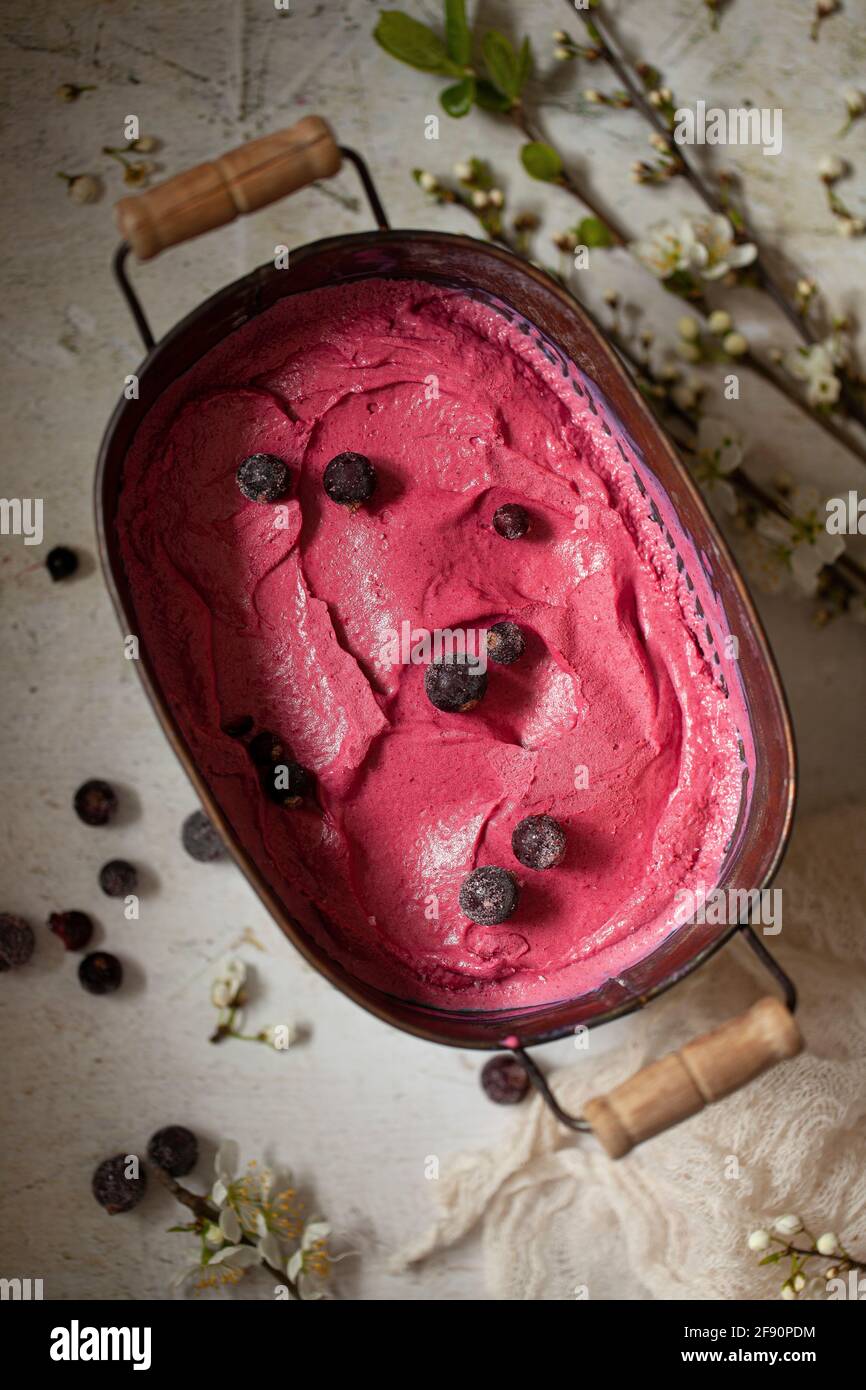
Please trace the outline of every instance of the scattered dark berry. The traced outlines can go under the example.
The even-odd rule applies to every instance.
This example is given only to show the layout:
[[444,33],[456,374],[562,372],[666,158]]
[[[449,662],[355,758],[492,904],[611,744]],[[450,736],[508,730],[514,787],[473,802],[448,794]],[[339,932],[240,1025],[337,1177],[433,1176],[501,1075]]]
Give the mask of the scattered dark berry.
[[103,892],[110,897],[123,897],[134,892],[137,886],[138,876],[135,867],[124,860],[111,860],[103,866],[99,874],[99,882]]
[[248,500],[259,503],[267,503],[275,501],[286,493],[289,480],[288,470],[283,460],[273,454],[255,454],[245,459],[237,470],[236,479],[239,489]]
[[518,539],[525,535],[530,529],[530,517],[524,507],[515,503],[510,503],[499,507],[493,517],[493,525],[498,534],[504,538],[510,540]]
[[60,581],[69,577],[77,571],[79,563],[78,557],[70,548],[59,546],[49,551],[45,563],[51,577],[54,582]]
[[28,923],[21,917],[11,914],[1,913],[0,918],[0,973],[27,963],[33,955],[35,943],[34,933]]
[[518,896],[517,884],[511,873],[502,868],[494,866],[484,866],[475,870],[464,880],[459,892],[459,904],[463,913],[472,920],[482,925],[493,925],[501,923],[511,916],[517,906]]
[[312,774],[298,762],[290,761],[275,764],[262,771],[261,781],[266,794],[273,802],[286,807],[294,807],[310,792],[313,782]]
[[466,712],[478,704],[485,694],[487,686],[487,672],[479,669],[477,662],[465,657],[460,657],[429,664],[425,673],[425,690],[428,698],[437,709],[448,712]]
[[235,719],[231,719],[223,723],[221,727],[223,733],[232,738],[243,738],[252,731],[254,724],[253,716],[243,715]]
[[182,824],[182,843],[189,856],[200,862],[211,862],[223,856],[224,852],[223,842],[218,832],[209,818],[203,811],[199,810],[188,816]]
[[93,923],[88,914],[77,910],[52,913],[48,918],[48,925],[51,931],[59,937],[68,951],[82,950],[90,941],[93,931]]
[[247,745],[247,750],[254,764],[260,767],[266,767],[277,762],[285,756],[287,750],[282,740],[276,735],[268,731],[263,731],[255,735]]
[[100,995],[112,992],[119,988],[123,977],[123,970],[120,961],[109,952],[97,951],[88,954],[80,963],[78,973],[81,984],[90,993]]
[[558,865],[565,855],[566,837],[563,827],[549,816],[541,814],[529,816],[520,821],[512,833],[512,850],[519,862],[525,866],[537,870],[544,870]]
[[134,1155],[119,1154],[102,1162],[95,1170],[92,1180],[92,1189],[95,1199],[111,1215],[131,1210],[141,1201],[146,1189],[146,1171],[136,1159],[137,1177],[127,1175],[127,1170],[133,1166]]
[[499,664],[508,665],[518,660],[525,650],[525,639],[521,628],[512,621],[503,621],[492,626],[487,632],[487,652],[490,659]]
[[372,496],[376,485],[376,475],[370,460],[360,453],[346,452],[335,456],[325,468],[323,479],[324,490],[331,500],[352,510],[356,510]]
[[91,826],[100,826],[109,822],[117,810],[118,800],[113,788],[104,780],[94,779],[83,783],[74,795],[74,808],[81,821]]
[[498,1054],[487,1061],[481,1072],[481,1084],[488,1098],[498,1104],[516,1104],[523,1100],[530,1086],[530,1079],[525,1069],[517,1059],[508,1054]]
[[179,1125],[170,1125],[154,1133],[149,1142],[147,1154],[150,1161],[173,1177],[177,1178],[187,1175],[194,1167],[198,1158],[198,1143],[195,1135],[186,1127]]

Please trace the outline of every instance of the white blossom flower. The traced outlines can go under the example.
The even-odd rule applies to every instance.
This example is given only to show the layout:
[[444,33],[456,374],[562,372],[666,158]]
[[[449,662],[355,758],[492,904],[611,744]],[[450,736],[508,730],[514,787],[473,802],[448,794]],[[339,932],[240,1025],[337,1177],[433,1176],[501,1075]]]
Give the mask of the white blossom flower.
[[785,368],[792,376],[806,383],[807,402],[813,406],[834,404],[839,397],[841,384],[835,372],[835,368],[841,347],[830,343],[822,343],[796,349],[788,353],[784,359]]
[[243,961],[236,957],[226,957],[219,963],[211,990],[211,1000],[215,1008],[224,1009],[231,1008],[239,1000],[246,978],[246,967]]
[[838,1252],[838,1239],[835,1233],[827,1232],[818,1237],[816,1244],[816,1248],[821,1255],[832,1255]]
[[[843,537],[829,534],[825,527],[826,510],[820,506],[820,496],[815,488],[799,487],[794,489],[788,503],[794,515],[790,521],[768,512],[759,517],[755,530],[766,541],[782,567],[788,571],[797,589],[808,596],[815,594],[819,575],[824,566],[833,563],[845,549]],[[776,1230],[783,1235],[795,1234],[803,1228],[799,1216],[789,1215],[778,1219],[774,1224]]]
[[866,230],[866,222],[859,217],[843,216],[838,219],[837,224],[837,229],[839,234],[847,238],[852,238],[861,236]]
[[708,325],[710,332],[719,337],[723,336],[729,333],[733,325],[733,321],[730,314],[723,310],[715,310],[710,315],[708,321]]
[[422,171],[418,177],[418,182],[421,188],[427,192],[432,192],[436,190],[438,183],[435,175],[428,171]]
[[806,1285],[806,1278],[800,1271],[793,1277],[793,1288],[796,1293],[802,1292]]
[[728,480],[728,476],[738,468],[743,459],[743,442],[724,421],[704,415],[700,422],[695,457],[691,464],[691,470],[706,497],[712,511],[716,514],[735,515],[738,509],[736,494],[733,486]]
[[569,59],[573,56],[571,50],[559,44],[554,51],[554,57],[559,61],[565,61]]
[[485,208],[488,204],[489,200],[489,196],[487,192],[477,188],[471,195],[471,200],[474,207],[479,210]]
[[797,1296],[793,1288],[790,1283],[787,1283],[782,1287],[781,1294],[782,1299],[788,1301],[796,1299]]
[[863,114],[866,109],[866,98],[862,92],[856,89],[847,89],[843,94],[846,107],[848,112],[851,117],[856,117]]
[[457,178],[463,182],[470,182],[473,177],[473,170],[470,161],[460,161],[454,165],[454,172]]
[[323,1298],[325,1294],[322,1286],[329,1274],[329,1268],[334,1259],[327,1250],[326,1242],[331,1230],[329,1223],[317,1217],[305,1223],[299,1248],[292,1254],[287,1263],[286,1270],[288,1277],[296,1283],[301,1297],[306,1300]]
[[502,190],[498,188],[492,188],[489,192],[488,197],[491,204],[496,207],[502,207],[504,203],[504,194]]
[[660,222],[649,228],[646,236],[630,244],[630,248],[635,257],[659,279],[664,280],[679,271],[688,271],[696,267],[700,258],[700,253],[691,224],[687,220],[677,225],[671,222]]
[[758,1229],[750,1233],[748,1240],[748,1245],[749,1249],[755,1252],[763,1252],[769,1247],[770,1241],[770,1233],[763,1229]]
[[240,1245],[232,1246],[226,1245],[214,1254],[209,1262],[209,1266],[220,1264],[227,1265],[234,1269],[245,1270],[261,1263],[262,1259],[261,1253],[256,1247],[249,1245]]
[[214,1167],[216,1176],[211,1192],[211,1199],[218,1208],[223,1208],[229,1200],[231,1187],[236,1177],[239,1160],[239,1146],[235,1140],[224,1140],[221,1144],[215,1157]]
[[694,317],[689,316],[685,316],[678,319],[677,329],[681,338],[688,341],[694,341],[698,339],[700,335],[700,326],[698,322]]
[[701,278],[708,280],[720,279],[731,271],[742,268],[752,263],[757,255],[757,248],[752,242],[737,243],[732,225],[729,219],[721,213],[710,217],[693,220],[692,225],[694,235],[698,244],[701,263],[699,267]]

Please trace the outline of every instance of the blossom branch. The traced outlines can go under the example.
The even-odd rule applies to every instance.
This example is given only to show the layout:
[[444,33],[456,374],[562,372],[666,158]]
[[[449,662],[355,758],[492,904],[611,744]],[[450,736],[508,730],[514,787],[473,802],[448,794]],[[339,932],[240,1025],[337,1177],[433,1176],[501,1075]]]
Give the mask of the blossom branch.
[[[209,1225],[218,1225],[220,1212],[204,1195],[195,1193],[184,1187],[162,1168],[155,1167],[154,1171],[157,1178],[178,1202],[193,1213],[196,1219],[196,1228],[199,1234]],[[261,1264],[269,1270],[280,1283],[286,1286],[292,1299],[300,1300],[300,1293],[296,1282],[287,1275],[286,1271],[271,1264],[262,1256]],[[242,1232],[238,1243],[257,1250],[257,1243],[246,1234]]]
[[[622,54],[609,28],[596,9],[592,13],[578,12],[599,54],[627,91],[633,106],[660,136],[668,138],[671,128],[671,117],[664,107],[656,107],[648,99],[640,82],[636,80],[630,66]],[[765,253],[754,234],[746,225],[742,212],[737,211],[736,224],[740,238],[750,242],[758,248],[755,270],[760,285],[788,320],[804,343],[815,346],[820,339],[806,322],[801,304],[792,301],[767,265]],[[729,201],[710,187],[680,147],[678,154],[679,171],[708,209],[715,214],[729,216],[730,210]],[[866,429],[866,406],[854,390],[850,381],[843,375],[841,392],[848,414]]]

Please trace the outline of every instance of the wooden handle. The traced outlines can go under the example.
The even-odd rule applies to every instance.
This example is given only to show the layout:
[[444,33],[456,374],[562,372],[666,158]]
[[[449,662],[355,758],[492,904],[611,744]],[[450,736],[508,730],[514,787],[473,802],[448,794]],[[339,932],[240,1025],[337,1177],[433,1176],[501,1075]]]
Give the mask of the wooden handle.
[[803,1045],[798,1026],[788,1009],[777,999],[767,996],[741,1015],[639,1071],[608,1094],[593,1098],[583,1108],[583,1114],[611,1158],[622,1158],[638,1144],[702,1110],[704,1106],[725,1097],[779,1061],[795,1056]]
[[150,259],[169,246],[174,246],[265,206],[314,181],[335,174],[341,166],[341,155],[328,124],[321,117],[307,116],[292,127],[249,142],[211,162],[201,164],[163,182],[142,194],[123,198],[114,206],[117,227],[140,261]]

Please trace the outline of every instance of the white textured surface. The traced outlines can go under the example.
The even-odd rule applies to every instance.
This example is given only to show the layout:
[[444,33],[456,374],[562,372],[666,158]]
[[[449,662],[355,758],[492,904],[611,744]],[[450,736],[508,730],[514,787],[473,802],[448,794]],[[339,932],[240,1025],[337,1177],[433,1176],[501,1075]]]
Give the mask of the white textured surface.
[[[158,157],[167,174],[314,109],[330,117],[341,139],[367,154],[394,225],[463,227],[460,214],[428,208],[407,172],[415,164],[443,172],[472,152],[490,157],[514,204],[544,211],[550,231],[574,222],[573,205],[517,175],[512,130],[484,115],[442,124],[439,143],[423,140],[424,116],[436,111],[437,82],[393,63],[369,39],[377,5],[292,3],[293,14],[280,17],[266,1],[32,5],[6,0],[2,17],[4,199],[1,345],[4,381],[3,495],[45,497],[43,549],[0,537],[5,824],[0,908],[25,914],[38,928],[38,953],[29,969],[0,981],[4,1161],[0,1195],[0,1275],[43,1277],[50,1297],[160,1298],[182,1255],[183,1237],[162,1233],[177,1209],[158,1192],[129,1217],[105,1218],[88,1195],[90,1171],[106,1153],[140,1149],[158,1125],[183,1120],[207,1140],[233,1133],[248,1153],[290,1164],[361,1258],[342,1266],[342,1292],[367,1299],[484,1297],[479,1257],[470,1247],[400,1279],[386,1273],[387,1251],[428,1220],[424,1157],[492,1141],[509,1119],[480,1096],[473,1057],[406,1038],[363,1014],[301,964],[232,866],[195,866],[180,849],[177,827],[196,803],[123,656],[116,622],[96,566],[91,514],[92,467],[104,424],[139,351],[127,313],[110,280],[111,202],[122,190],[116,168],[99,148],[122,142],[122,120],[130,111],[165,144]],[[835,308],[862,311],[864,248],[839,242],[812,171],[841,123],[841,87],[863,83],[866,51],[860,2],[825,26],[819,46],[807,41],[808,5],[782,0],[731,6],[715,37],[697,0],[616,5],[622,32],[664,68],[680,100],[782,105],[786,148],[778,161],[730,150],[748,178],[752,215],[767,235],[827,288]],[[762,605],[794,709],[802,761],[802,806],[818,808],[863,795],[864,630],[843,622],[816,633],[804,607],[778,599]],[[365,227],[368,220],[316,189],[133,272],[158,333],[213,290],[271,256],[274,246]],[[689,200],[685,191],[635,189],[627,180],[627,163],[646,152],[639,121],[632,113],[574,114],[583,85],[613,85],[603,72],[568,69],[541,86],[552,133],[636,230]],[[241,948],[259,980],[249,1020],[262,1023],[290,1008],[313,1025],[311,1042],[286,1056],[238,1043],[208,1046],[210,966],[249,927],[261,944]],[[859,470],[766,389],[749,384],[742,407],[760,473],[786,468],[833,491],[863,482]],[[93,912],[104,944],[124,958],[128,983],[114,998],[94,999],[78,988],[75,963],[42,925],[49,911],[74,906]],[[125,791],[122,822],[103,831],[84,828],[71,813],[70,796],[83,778],[103,775]],[[140,922],[130,924],[95,885],[99,865],[124,854],[147,870]],[[677,310],[618,254],[587,271],[587,298],[614,282],[670,321]],[[40,564],[46,549],[67,541],[87,556],[74,582],[52,587]],[[103,173],[108,194],[92,208],[71,205],[56,171]],[[866,203],[866,121],[845,142],[857,174],[843,191],[858,213]],[[569,20],[563,3],[533,4],[530,28],[546,64],[550,30]],[[98,87],[68,107],[52,94],[66,80]],[[487,24],[530,7],[483,4]],[[592,1045],[609,1048],[627,1023],[605,1031]],[[357,194],[349,169],[334,185],[343,196]]]

